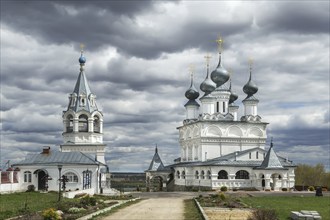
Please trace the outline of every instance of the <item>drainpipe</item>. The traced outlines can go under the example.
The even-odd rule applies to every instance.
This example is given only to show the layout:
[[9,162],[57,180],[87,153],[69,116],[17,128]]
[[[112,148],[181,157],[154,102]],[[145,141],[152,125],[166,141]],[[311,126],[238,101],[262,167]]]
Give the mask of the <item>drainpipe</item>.
[[96,192],[99,193],[99,187],[100,181],[98,181],[99,175],[99,162],[97,168],[97,174],[96,172],[97,176],[96,174],[96,179],[98,183],[97,185],[96,183]]

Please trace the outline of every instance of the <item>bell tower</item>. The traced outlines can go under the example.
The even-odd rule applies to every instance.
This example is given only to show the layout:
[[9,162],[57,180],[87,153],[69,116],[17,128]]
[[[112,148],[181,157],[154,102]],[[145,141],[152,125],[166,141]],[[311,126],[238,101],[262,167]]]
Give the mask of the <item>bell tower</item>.
[[80,152],[94,154],[97,161],[105,164],[105,144],[103,144],[103,116],[102,112],[98,110],[96,102],[96,95],[91,92],[85,73],[85,67],[86,59],[83,53],[83,46],[81,46],[81,55],[79,59],[80,67],[80,72],[73,91],[69,96],[69,101],[67,110],[63,111],[62,117],[63,121],[63,132],[62,134],[64,143],[60,147],[62,152],[67,152],[78,151]]

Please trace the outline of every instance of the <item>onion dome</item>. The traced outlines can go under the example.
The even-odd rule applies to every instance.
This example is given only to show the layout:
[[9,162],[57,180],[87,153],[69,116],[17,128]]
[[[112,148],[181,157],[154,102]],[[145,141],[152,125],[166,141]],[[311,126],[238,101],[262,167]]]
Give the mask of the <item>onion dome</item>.
[[84,64],[86,61],[86,59],[83,55],[82,53],[79,59],[79,63],[82,64]]
[[209,59],[212,57],[207,55],[206,57],[205,55],[205,57],[207,61],[207,74],[205,80],[201,83],[200,88],[205,94],[206,95],[210,94],[211,92],[215,90],[216,86],[216,85],[209,77]]
[[81,51],[81,55],[79,59],[79,63],[81,64],[85,64],[86,63],[86,59],[83,54],[84,50],[83,52],[84,45],[82,44],[80,45]]
[[252,96],[256,93],[257,93],[258,89],[257,85],[252,80],[252,64],[250,61],[250,74],[249,81],[244,85],[243,90],[244,93],[247,94],[247,97],[251,97]]
[[230,84],[229,91],[231,92],[229,100],[229,104],[230,104],[232,103],[238,99],[238,95],[234,92],[231,90],[231,81],[230,79]]
[[199,93],[195,87],[193,81],[193,76],[191,73],[191,84],[189,88],[185,93],[186,98],[190,100],[194,100],[198,98],[199,97]]
[[228,81],[230,77],[229,72],[222,66],[221,61],[221,52],[219,52],[219,62],[217,67],[211,74],[211,78],[214,83],[216,83],[216,86],[219,87]]

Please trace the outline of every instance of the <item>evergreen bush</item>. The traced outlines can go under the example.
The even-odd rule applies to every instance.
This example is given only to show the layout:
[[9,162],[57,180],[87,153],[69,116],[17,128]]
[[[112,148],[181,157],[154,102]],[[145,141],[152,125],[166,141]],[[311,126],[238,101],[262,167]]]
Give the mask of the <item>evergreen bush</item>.
[[33,185],[28,185],[26,193],[27,192],[34,192],[35,190],[35,186]]
[[226,192],[228,190],[226,186],[223,186],[219,189],[223,192]]
[[315,191],[315,190],[314,186],[309,186],[308,189],[310,191]]

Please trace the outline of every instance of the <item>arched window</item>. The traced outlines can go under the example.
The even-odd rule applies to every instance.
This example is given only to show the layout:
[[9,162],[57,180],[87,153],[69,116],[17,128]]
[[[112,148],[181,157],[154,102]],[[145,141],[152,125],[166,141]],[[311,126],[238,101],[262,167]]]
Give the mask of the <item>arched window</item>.
[[67,121],[66,132],[73,132],[73,116],[72,115],[68,115],[67,117]]
[[211,179],[211,173],[209,169],[207,172],[207,178],[210,179]]
[[247,171],[243,170],[238,170],[240,171],[236,172],[235,179],[249,179],[249,173]]
[[228,179],[228,173],[224,170],[222,170],[218,172],[218,179]]
[[182,171],[181,175],[182,179],[185,179],[185,171]]
[[177,178],[180,179],[180,171],[177,171]]
[[100,120],[98,116],[96,115],[95,114],[93,121],[93,123],[94,129],[93,129],[95,133],[100,133]]
[[199,179],[199,172],[197,170],[195,173],[195,179]]
[[85,115],[80,115],[79,118],[79,132],[88,132],[88,117]]
[[29,171],[25,171],[24,174],[24,182],[31,183],[32,181],[32,173]]
[[71,172],[69,172],[63,175],[67,178],[67,179],[69,183],[77,183],[78,181],[78,177],[75,173]]
[[205,179],[205,173],[203,169],[201,172],[201,179]]

